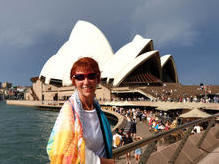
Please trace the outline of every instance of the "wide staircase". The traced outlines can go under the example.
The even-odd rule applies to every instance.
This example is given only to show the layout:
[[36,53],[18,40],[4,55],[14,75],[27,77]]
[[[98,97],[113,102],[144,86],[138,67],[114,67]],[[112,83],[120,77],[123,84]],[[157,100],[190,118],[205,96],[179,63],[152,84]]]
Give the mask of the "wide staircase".
[[165,83],[165,85],[163,86],[155,86],[141,87],[141,91],[142,90],[146,93],[148,93],[152,95],[152,96],[156,98],[157,97],[161,98],[162,97],[168,97],[175,100],[181,97],[191,97],[192,95],[193,99],[195,96],[203,96],[206,94],[215,94],[219,93],[219,86],[207,86],[206,88],[200,89],[202,88],[198,85],[182,85],[178,83]]

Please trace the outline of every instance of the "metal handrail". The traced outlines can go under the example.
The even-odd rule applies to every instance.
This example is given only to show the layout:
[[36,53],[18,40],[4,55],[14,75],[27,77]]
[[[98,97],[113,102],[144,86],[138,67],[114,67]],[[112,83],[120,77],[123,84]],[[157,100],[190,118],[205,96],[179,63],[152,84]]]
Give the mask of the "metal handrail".
[[153,142],[157,141],[161,138],[165,136],[169,136],[170,135],[174,132],[176,132],[182,129],[184,129],[192,126],[196,124],[208,121],[214,119],[214,121],[216,117],[219,117],[219,114],[216,114],[205,118],[196,120],[182,125],[168,131],[162,132],[146,138],[143,138],[142,140],[134,142],[131,143],[115,149],[113,151],[113,157],[115,157],[115,158],[120,156],[126,154],[126,153],[141,147]]

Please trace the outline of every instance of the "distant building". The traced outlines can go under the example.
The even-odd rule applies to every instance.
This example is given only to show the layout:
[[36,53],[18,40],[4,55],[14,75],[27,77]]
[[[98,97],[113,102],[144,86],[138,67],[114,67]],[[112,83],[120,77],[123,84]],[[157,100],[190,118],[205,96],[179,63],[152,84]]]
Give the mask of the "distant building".
[[158,50],[155,50],[152,39],[147,39],[137,34],[130,42],[126,44],[114,53],[109,42],[103,33],[94,25],[88,22],[82,21],[78,21],[73,29],[68,41],[63,45],[55,55],[51,56],[44,65],[39,76],[31,78],[33,86],[25,91],[25,98],[28,100],[43,100],[47,101],[54,100],[64,100],[72,94],[74,89],[70,76],[70,71],[73,63],[81,57],[86,56],[94,58],[99,64],[101,72],[101,84],[97,87],[96,98],[103,100],[109,100],[114,99],[123,95],[148,98],[153,98],[143,91],[135,88],[141,87],[156,86],[163,86],[163,83],[171,83],[178,84],[178,76],[176,66],[172,55],[168,54],[161,57]]
[[[177,100],[184,97],[185,93],[191,96],[199,96],[203,95],[203,91],[196,89],[200,86],[182,86],[179,82],[176,66],[173,56],[170,54],[160,56],[160,52],[154,49],[153,40],[137,35],[128,43],[121,47],[118,51],[114,53],[109,42],[103,33],[95,26],[88,22],[82,21],[77,22],[70,35],[69,40],[65,42],[55,55],[51,56],[43,66],[39,76],[31,78],[32,83],[32,87],[26,89],[24,93],[24,98],[27,100],[33,100],[51,103],[53,100],[63,101],[70,97],[75,89],[72,85],[70,74],[72,64],[81,57],[89,56],[95,59],[99,64],[101,75],[101,81],[96,90],[96,98],[101,101],[122,100],[134,100],[161,99],[165,101],[172,96],[171,98]],[[219,86],[211,86],[211,94],[219,93]]]
[[3,86],[1,87],[7,89],[12,87],[12,83],[7,82],[3,82],[1,86]]

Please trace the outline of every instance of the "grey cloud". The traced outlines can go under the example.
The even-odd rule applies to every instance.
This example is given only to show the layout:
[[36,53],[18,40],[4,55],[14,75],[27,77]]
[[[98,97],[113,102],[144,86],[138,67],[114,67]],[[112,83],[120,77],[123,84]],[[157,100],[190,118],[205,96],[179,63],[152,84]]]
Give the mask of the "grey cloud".
[[19,4],[16,0],[1,0],[0,11],[0,23],[1,21],[0,30],[0,43],[8,44],[14,46],[18,45],[23,46],[29,46],[35,43],[39,37],[39,35],[43,35],[47,33],[54,33],[54,35],[63,35],[62,30],[68,29],[70,34],[71,29],[75,23],[79,19],[84,19],[93,23],[97,25],[104,26],[115,24],[122,20],[127,20],[130,10],[134,10],[135,6],[135,2],[131,1],[125,1],[128,3],[124,6],[124,1],[119,1],[115,3],[108,1],[95,0],[91,1],[87,1],[81,0],[82,1],[64,0],[63,1],[57,0],[19,0]]
[[161,21],[153,24],[149,24],[146,28],[147,28],[146,33],[148,33],[151,37],[152,38],[158,42],[158,44],[162,45],[163,46],[168,46],[169,44],[173,44],[173,43],[184,46],[189,46],[193,45],[196,40],[197,39],[199,34],[198,31],[194,30],[192,27],[192,25],[186,22],[175,20],[174,23],[174,25],[171,25],[171,21],[170,24],[168,21],[162,22]]
[[[0,10],[2,14],[0,14],[0,19],[1,23],[0,28],[0,43],[8,44],[14,46],[18,44],[20,46],[29,46],[37,41],[39,35],[43,35],[47,33],[52,33],[52,32],[56,35],[58,35],[61,28],[65,28],[68,24],[64,23],[63,24],[63,20],[69,20],[69,18],[63,15],[63,9],[60,8],[64,5],[61,1],[53,1],[49,0],[45,1],[39,0],[40,1],[28,0],[20,0],[18,4],[17,1],[12,1],[8,0],[10,1],[5,1],[3,5],[1,5]],[[77,9],[72,11],[77,12]],[[65,6],[67,10],[68,5]]]
[[[0,0],[0,23],[0,43],[7,43],[12,45],[29,46],[37,42],[40,36],[38,35],[45,35],[47,33],[54,33],[54,35],[63,35],[63,31],[67,33],[66,29],[70,32],[75,23],[79,19],[83,19],[91,22],[98,26],[104,33],[113,35],[110,29],[106,31],[109,27],[114,27],[114,35],[116,36],[118,32],[128,33],[130,40],[136,33],[140,33],[145,37],[149,37],[153,39],[163,46],[167,46],[173,42],[183,46],[193,45],[200,38],[199,27],[204,25],[209,20],[208,18],[216,17],[212,15],[210,11],[215,8],[215,4],[211,0],[211,2],[195,0],[149,0],[143,1],[123,0],[119,0],[115,2],[98,0],[87,1],[83,0],[78,1],[76,0],[45,0],[19,0],[19,4],[16,0]],[[124,28],[124,26],[129,26],[129,28]]]
[[200,26],[207,22],[209,20],[207,19],[211,14],[211,8],[207,2],[194,0],[195,1],[186,0],[182,1],[178,0],[148,0],[142,5],[137,7],[135,12],[132,16],[133,28],[137,28],[144,36],[152,38],[157,41],[160,46],[167,46],[173,43],[183,46],[190,46],[194,45],[200,36]]

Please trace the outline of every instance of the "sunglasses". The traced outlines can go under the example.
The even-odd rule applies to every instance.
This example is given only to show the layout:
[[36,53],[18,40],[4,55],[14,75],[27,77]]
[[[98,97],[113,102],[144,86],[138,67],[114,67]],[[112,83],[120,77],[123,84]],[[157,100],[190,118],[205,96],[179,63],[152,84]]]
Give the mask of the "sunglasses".
[[79,81],[81,81],[85,79],[86,78],[90,80],[93,80],[97,78],[97,73],[88,73],[84,74],[76,74],[72,76],[73,78]]

